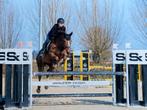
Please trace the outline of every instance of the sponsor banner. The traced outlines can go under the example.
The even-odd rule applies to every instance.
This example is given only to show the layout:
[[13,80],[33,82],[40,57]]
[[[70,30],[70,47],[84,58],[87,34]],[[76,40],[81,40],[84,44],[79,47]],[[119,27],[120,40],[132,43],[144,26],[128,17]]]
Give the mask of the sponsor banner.
[[30,49],[0,49],[0,64],[31,64],[32,62],[32,50]]
[[125,55],[125,50],[117,50],[113,51],[113,63],[116,64],[125,64],[126,60],[124,59],[126,58]]
[[116,50],[114,51],[113,52],[113,63],[116,64],[126,64],[124,63],[131,64],[147,64],[147,50]]
[[53,75],[123,75],[123,72],[119,72],[105,71],[83,71],[85,72],[75,71],[68,72],[62,71],[57,72],[59,71],[55,72],[33,72],[33,76],[40,76]]
[[57,87],[86,87],[89,86],[87,87],[96,86],[107,86],[111,85],[111,81],[81,81],[77,80],[76,82],[76,80],[72,81],[68,81],[62,80],[59,81],[53,80],[49,81],[40,81],[42,82],[36,81],[32,81],[32,85],[34,86],[38,86],[38,85],[42,86]]
[[128,64],[147,64],[147,50],[128,50],[126,56],[127,65]]

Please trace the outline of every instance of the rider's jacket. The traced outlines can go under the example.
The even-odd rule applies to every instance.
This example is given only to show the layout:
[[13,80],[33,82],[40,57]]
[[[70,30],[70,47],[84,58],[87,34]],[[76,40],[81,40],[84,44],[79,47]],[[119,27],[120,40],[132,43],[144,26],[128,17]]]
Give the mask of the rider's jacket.
[[58,26],[58,24],[55,24],[52,28],[48,33],[47,36],[49,39],[49,40],[53,40],[54,38],[55,37],[56,37],[58,32],[66,32],[66,30],[65,26],[61,27]]

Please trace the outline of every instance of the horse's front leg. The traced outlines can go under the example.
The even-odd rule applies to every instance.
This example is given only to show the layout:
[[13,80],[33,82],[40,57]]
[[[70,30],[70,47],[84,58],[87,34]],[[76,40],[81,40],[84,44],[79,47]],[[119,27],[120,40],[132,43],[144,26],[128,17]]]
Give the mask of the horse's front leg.
[[[40,93],[41,89],[41,86],[37,86],[37,88],[36,92],[39,93]],[[38,80],[40,83],[41,79],[41,76],[38,76]]]
[[52,53],[49,54],[51,60],[51,64],[57,64],[59,60],[59,58],[56,54]]
[[65,50],[61,52],[61,58],[59,62],[58,61],[58,66],[59,66],[64,63],[67,57],[67,52]]

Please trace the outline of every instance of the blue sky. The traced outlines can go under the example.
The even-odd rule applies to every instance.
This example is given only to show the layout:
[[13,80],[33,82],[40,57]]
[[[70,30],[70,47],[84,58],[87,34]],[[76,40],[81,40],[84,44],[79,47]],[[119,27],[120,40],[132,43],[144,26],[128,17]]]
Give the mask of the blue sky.
[[134,24],[132,13],[134,13],[135,9],[134,8],[134,4],[135,6],[134,0],[121,0],[124,1],[125,5],[124,10],[124,19],[121,32],[120,35],[120,39],[119,43],[123,45],[119,46],[122,48],[124,48],[125,43],[131,43],[132,50],[133,49],[146,49],[145,42],[142,41],[144,41],[143,38],[143,36],[141,40],[139,40],[141,35],[139,31],[135,26],[135,22]]
[[[124,9],[124,15],[121,22],[122,22],[122,26],[118,41],[117,42],[119,46],[120,49],[122,49],[125,47],[125,43],[131,43],[131,48],[134,49],[146,49],[145,43],[143,43],[139,40],[137,39],[140,37],[137,37],[142,35],[138,33],[140,32],[135,28],[134,29],[134,24],[133,19],[131,13],[131,12],[135,11],[133,9],[134,0],[110,0],[114,3],[114,7],[115,6],[119,4],[118,10],[120,9]],[[29,18],[27,14],[27,12],[35,8],[34,5],[34,0],[13,0],[13,3],[12,0],[7,0],[7,5],[10,6],[12,5],[12,3],[15,8],[16,13],[20,13],[20,15],[18,16],[20,19],[24,19],[23,22],[23,29],[20,35],[20,41],[30,41],[37,42],[38,42],[37,40],[35,41],[34,40],[33,38],[35,34],[37,31],[27,27],[28,25],[29,27]],[[76,34],[73,35],[72,44],[73,44],[72,47],[74,50],[80,50],[84,48],[84,47],[79,45],[80,43],[80,39],[78,35]],[[70,3],[71,7],[74,9],[77,4],[81,3],[80,0],[72,0]],[[72,18],[71,25],[74,25],[74,20],[76,20],[75,16],[75,12],[73,12],[73,16]],[[37,46],[36,43],[33,43],[33,49],[36,49]],[[72,28],[70,28],[69,31],[72,31]],[[115,12],[117,13],[117,8]],[[38,45],[40,44],[38,43],[37,43]],[[99,0],[101,1],[103,0]],[[36,27],[35,29],[37,29]]]

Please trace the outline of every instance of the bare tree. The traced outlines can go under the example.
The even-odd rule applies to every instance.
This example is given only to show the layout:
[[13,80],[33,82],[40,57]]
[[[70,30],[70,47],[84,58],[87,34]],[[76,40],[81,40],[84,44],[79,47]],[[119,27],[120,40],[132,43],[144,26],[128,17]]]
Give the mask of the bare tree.
[[[45,39],[48,32],[51,28],[56,22],[56,21],[59,17],[63,17],[65,20],[66,21],[65,24],[67,28],[67,30],[70,22],[70,11],[71,11],[70,7],[69,7],[67,2],[69,1],[67,0],[43,0],[42,3],[42,33],[43,39]],[[31,25],[35,28],[37,27],[38,29],[39,25],[39,18],[40,14],[39,16],[40,10],[39,11],[40,4],[40,0],[38,0],[34,2],[36,9],[35,7],[35,11],[34,9],[30,14],[32,16],[30,20],[31,21]],[[35,40],[39,40],[39,28],[37,34],[37,35],[34,36]]]
[[13,6],[10,7],[12,8],[6,8],[4,4],[6,2],[2,1],[0,3],[1,12],[0,10],[0,41],[1,43],[0,48],[14,48],[16,46],[19,36],[20,33],[22,28],[22,22],[21,20],[21,24],[18,19],[18,18],[15,14],[14,9],[13,11]]
[[[0,19],[2,16],[2,8],[3,4],[2,6],[2,1],[0,1]],[[0,39],[0,47],[2,47],[2,40]],[[0,22],[0,31],[2,27],[1,19]],[[1,31],[0,33],[0,37],[1,39]]]
[[67,24],[65,24],[68,30],[68,28],[70,20],[70,10],[71,10],[69,6],[68,5],[67,1],[65,0],[50,0],[48,3],[47,1],[47,0],[46,1],[46,4],[44,4],[43,12],[47,12],[48,13],[43,13],[43,22],[44,20],[43,25],[43,31],[42,29],[44,37],[49,30],[56,22],[56,21],[59,17],[63,17],[64,18],[66,22],[65,23]]
[[34,47],[40,48],[39,47],[39,43],[38,45],[39,41],[39,37],[40,33],[39,29],[40,17],[40,1],[42,0],[33,0],[32,5],[33,8],[31,10],[29,9],[30,10],[26,9],[24,10],[26,19],[28,19],[29,22],[26,29],[28,31],[32,30],[31,31],[31,35],[34,37],[31,38],[33,42],[32,42]]
[[147,1],[145,0],[135,0],[135,6],[132,13],[133,17],[133,19],[137,28],[141,33],[141,37],[145,37],[143,38],[147,39]]
[[115,41],[119,34],[120,28],[120,24],[119,20],[120,20],[119,16],[115,23],[112,17],[113,17],[113,6],[110,0],[104,0],[103,3],[98,0],[94,0],[90,1],[86,0],[83,0],[79,8],[78,7],[77,15],[79,19],[79,21],[82,27],[81,26],[82,30],[77,32],[80,37],[81,35],[81,41],[84,47],[93,51],[94,57],[95,58],[94,61],[99,62],[100,62],[103,60],[105,60],[111,57],[111,48],[114,41]]

